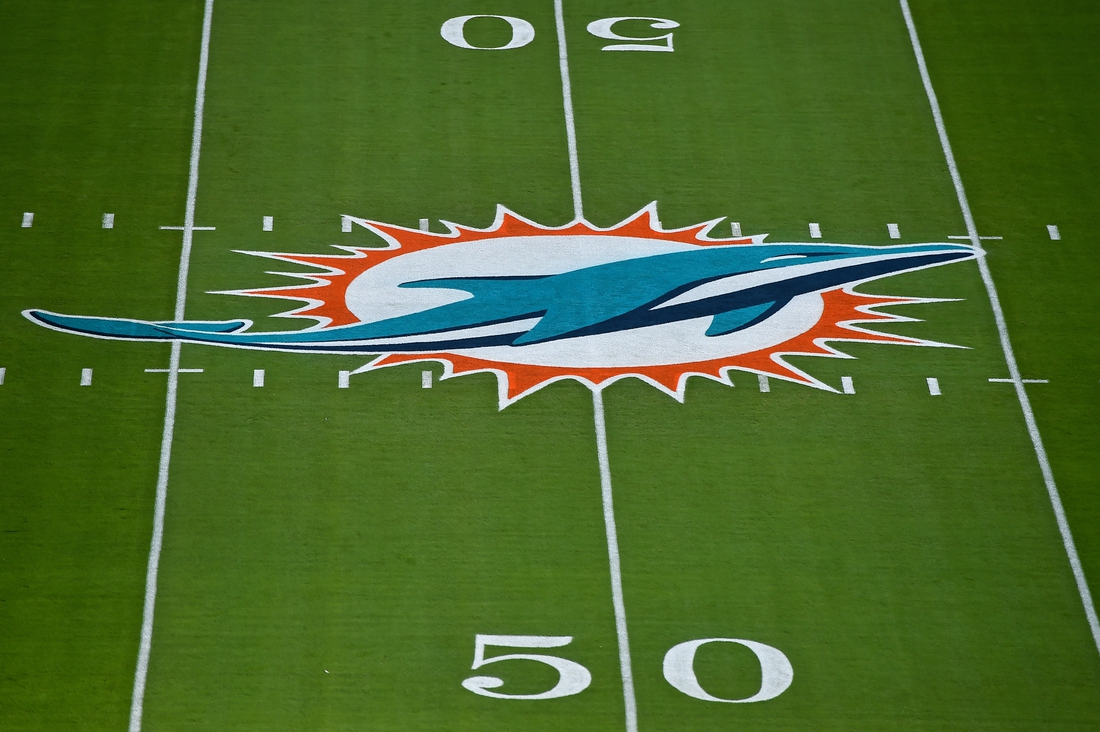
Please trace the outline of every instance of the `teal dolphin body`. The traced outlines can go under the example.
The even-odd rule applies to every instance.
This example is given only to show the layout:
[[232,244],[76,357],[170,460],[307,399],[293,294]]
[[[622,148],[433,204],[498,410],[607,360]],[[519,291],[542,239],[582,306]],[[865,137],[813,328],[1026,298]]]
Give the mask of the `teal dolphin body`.
[[374,353],[524,345],[633,329],[712,316],[706,335],[714,337],[729,334],[764,321],[798,295],[831,289],[893,274],[972,258],[976,252],[967,245],[943,243],[875,247],[831,244],[767,244],[705,245],[688,250],[638,257],[546,275],[437,278],[403,282],[399,287],[456,290],[470,294],[460,301],[372,322],[280,332],[248,332],[249,320],[161,322],[62,315],[40,310],[26,310],[25,316],[50,328],[98,337],[138,340],[181,341],[238,347],[319,352]]

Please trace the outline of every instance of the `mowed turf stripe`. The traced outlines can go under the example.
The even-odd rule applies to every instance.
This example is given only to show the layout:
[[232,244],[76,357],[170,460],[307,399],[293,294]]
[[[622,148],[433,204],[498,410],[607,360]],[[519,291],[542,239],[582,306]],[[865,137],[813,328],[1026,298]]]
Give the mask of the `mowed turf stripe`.
[[[96,3],[43,2],[9,7],[0,34],[0,64],[7,70],[0,82],[0,206],[15,212],[13,226],[0,233],[4,264],[0,269],[0,357],[9,371],[0,406],[0,635],[0,727],[6,730],[123,729],[127,723],[137,651],[164,396],[164,384],[143,375],[144,368],[166,360],[169,347],[67,338],[31,325],[19,312],[29,307],[141,317],[170,315],[178,244],[169,245],[156,226],[182,209],[186,177],[180,162],[189,141],[201,6],[193,3],[147,6],[123,2]],[[33,228],[20,230],[20,211],[35,211]],[[79,387],[82,368],[93,369],[93,386]],[[103,211],[116,212],[115,228],[103,229]]]
[[1100,652],[1100,625],[1089,587],[1043,442],[1009,336],[1005,317],[958,168],[954,157],[937,97],[933,88],[909,5],[907,0],[899,0],[905,20],[923,84],[930,104],[937,131],[972,246],[980,253],[977,263],[991,306],[1005,360],[1040,468],[1061,537],[1096,648]]

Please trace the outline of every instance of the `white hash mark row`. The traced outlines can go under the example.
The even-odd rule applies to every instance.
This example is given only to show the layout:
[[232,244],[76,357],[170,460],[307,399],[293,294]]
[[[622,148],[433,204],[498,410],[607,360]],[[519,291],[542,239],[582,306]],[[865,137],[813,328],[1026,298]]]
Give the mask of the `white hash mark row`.
[[[265,387],[266,369],[253,369],[252,386],[258,388]],[[841,376],[841,393],[856,394],[853,376]],[[929,394],[933,396],[940,396],[942,391],[937,377],[927,377],[926,382]],[[421,370],[421,388],[430,389],[434,384],[434,373],[429,370]],[[340,370],[338,374],[338,388],[345,389],[350,388],[351,371]],[[80,386],[91,386],[93,379],[93,368],[81,368]],[[769,376],[758,374],[759,392],[766,393],[771,392]],[[205,373],[203,368],[179,368],[176,373],[185,374]],[[1049,379],[1022,379],[1023,384],[1049,384]],[[1013,383],[1011,378],[988,378],[989,383]],[[169,369],[159,368],[146,368],[144,373],[168,373]],[[0,367],[0,386],[4,385],[6,377],[7,367]]]
[[[366,220],[341,214],[341,232],[350,233],[353,229],[353,224],[365,226]],[[1058,225],[1050,224],[1045,226],[1050,240],[1059,241],[1062,239]],[[101,225],[103,229],[114,229],[115,213],[103,213]],[[820,223],[814,222],[808,224],[811,239],[821,239],[823,235]],[[890,239],[901,239],[899,224],[895,223],[887,223],[887,232]],[[23,212],[21,228],[32,228],[35,214],[31,212]],[[273,232],[274,216],[264,215],[262,219],[262,231]],[[731,234],[734,238],[743,236],[741,222],[731,222]],[[429,219],[422,217],[419,221],[419,231],[429,231]],[[1003,240],[1002,236],[980,236],[981,240]],[[951,235],[946,238],[963,240],[971,238],[965,235]],[[197,230],[214,230],[214,227],[193,227]],[[182,227],[159,227],[163,229],[182,229]]]

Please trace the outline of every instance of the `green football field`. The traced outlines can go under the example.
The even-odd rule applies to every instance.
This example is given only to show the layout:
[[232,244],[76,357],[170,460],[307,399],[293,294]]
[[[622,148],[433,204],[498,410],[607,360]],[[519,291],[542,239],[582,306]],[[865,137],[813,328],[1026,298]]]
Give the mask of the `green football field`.
[[[42,1],[5,6],[0,49],[0,730],[624,730],[628,732],[743,730],[1100,730],[1100,629],[1088,587],[1100,590],[1100,173],[1100,7],[1082,0],[739,0],[375,0]],[[226,346],[310,327],[325,337],[326,320],[274,317],[303,306],[365,319],[328,270],[304,263],[432,261],[493,248],[450,240],[499,227],[498,204],[530,223],[536,256],[469,256],[446,291],[434,269],[400,282],[402,296],[497,304],[476,332],[499,334],[525,316],[559,340],[494,347],[496,370],[470,369],[462,346],[410,347],[444,328],[384,334],[398,344],[385,369],[370,345],[327,353]],[[624,261],[539,271],[541,257],[600,257],[600,243],[715,259],[764,234],[777,248],[757,265],[660,287],[663,300],[597,317],[680,273],[656,262],[638,278]],[[900,256],[927,242],[964,261],[894,270],[821,287],[791,258]],[[780,347],[711,358],[724,369],[706,377],[698,349],[810,318],[798,303],[826,303],[801,337],[837,353],[812,355]],[[682,355],[671,363],[591,366],[706,304],[706,337],[660,343]],[[586,366],[511,361],[508,354],[569,347],[572,338]],[[317,301],[221,294],[316,284]],[[704,245],[659,237],[716,219]],[[651,203],[640,239],[612,234]],[[836,304],[861,295],[881,295],[881,311]],[[346,290],[373,303],[369,268]],[[693,289],[756,286],[689,302]],[[557,298],[541,309],[516,302],[546,291]],[[46,323],[28,310],[84,317]],[[442,244],[416,261],[413,240]],[[101,327],[127,338],[81,336]]]

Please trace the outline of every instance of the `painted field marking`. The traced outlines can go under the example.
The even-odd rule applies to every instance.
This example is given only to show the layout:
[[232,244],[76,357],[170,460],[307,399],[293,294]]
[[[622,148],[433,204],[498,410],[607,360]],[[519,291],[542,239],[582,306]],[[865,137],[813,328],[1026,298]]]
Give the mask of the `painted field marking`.
[[341,233],[351,233],[354,224],[370,230],[370,223],[368,220],[348,215],[341,215]]
[[[626,732],[638,732],[637,708],[628,638],[617,535],[613,511],[611,478],[607,446],[602,390],[593,387],[594,420],[610,571],[612,596],[615,619],[623,693]],[[555,20],[567,142],[570,166],[570,177],[575,220],[583,219],[583,203],[575,127],[562,0],[554,0]]]
[[265,384],[265,369],[254,369],[253,374],[252,386],[255,388],[262,388]]
[[6,374],[6,367],[0,367],[0,385],[1,387],[4,383],[5,378]]
[[[203,373],[204,370],[200,368],[193,368],[189,369],[185,368],[176,368],[174,372],[178,374],[193,373]],[[170,368],[148,368],[143,370],[146,373],[173,373]]]
[[425,232],[429,231],[430,225],[430,220],[426,218],[420,218],[419,221],[419,230]]
[[345,370],[341,370],[338,374],[338,388],[345,389],[349,388],[350,382],[350,371]]
[[273,216],[262,216],[262,230],[265,232],[269,232],[273,231]]
[[21,228],[31,228],[33,224],[34,214],[33,212],[24,212],[22,217],[22,221]]
[[762,393],[766,393],[770,392],[770,383],[769,379],[766,375],[762,374],[758,374],[758,378],[759,390]]
[[733,237],[738,237],[742,236],[742,231],[740,222],[731,222],[731,231]]
[[607,444],[602,389],[593,388],[594,419],[601,486],[601,492],[611,578],[611,585],[626,715],[626,727],[628,732],[637,732],[637,714],[622,581],[620,558],[613,504],[612,486]]
[[212,231],[216,230],[216,227],[212,227],[194,226],[195,225],[187,226],[186,224],[183,226],[159,226],[159,230],[168,230],[181,231],[185,232],[185,235],[190,232],[199,231]]
[[899,0],[920,74],[930,106],[938,135],[971,243],[977,254],[976,261],[989,298],[1005,360],[1019,401],[1069,563],[1072,571],[1096,648],[1100,652],[1100,623],[1054,477],[1017,362],[1010,341],[1005,318],[981,242],[959,171],[951,148],[941,110],[933,88],[909,5],[907,0]]
[[432,388],[433,384],[433,372],[429,370],[423,370],[421,376],[421,384],[423,389],[428,389]]
[[[968,235],[950,235],[946,238],[954,240],[970,240],[975,237]],[[1003,240],[1003,236],[981,236],[976,238],[980,240]]]
[[928,390],[930,395],[935,396],[940,396],[941,392],[938,378],[934,377],[928,377],[926,380]]
[[92,384],[93,374],[93,368],[83,368],[81,372],[80,382],[80,386],[89,386]]
[[1047,225],[1046,228],[1048,232],[1049,238],[1053,241],[1057,241],[1061,240],[1061,237],[1059,229],[1057,225]]
[[[163,540],[168,482],[177,405],[178,379],[182,344],[178,340],[171,343],[164,419],[155,498],[153,528],[147,567],[141,629],[128,728],[129,732],[140,732],[151,649],[160,556]],[[192,249],[197,192],[212,14],[214,0],[205,0],[188,177],[188,186],[178,275],[174,321],[184,321],[190,255]]]
[[818,239],[822,238],[822,234],[821,229],[819,223],[809,223],[809,229],[810,237],[814,239]]
[[[1024,384],[1044,384],[1049,383],[1049,380],[1041,379],[1019,379],[1020,382]],[[1017,380],[1012,378],[989,378],[988,381],[994,383],[1016,383]]]
[[898,224],[894,223],[888,223],[887,226],[889,238],[894,239],[900,239],[900,230]]
[[854,382],[851,376],[843,376],[841,379],[842,386],[842,390],[844,394],[855,394]]
[[113,229],[115,220],[115,213],[104,213],[102,216],[102,229]]
[[583,219],[583,206],[573,106],[564,20],[563,13],[562,0],[555,0],[555,17],[559,56],[559,69],[561,79],[572,194],[575,220]]

